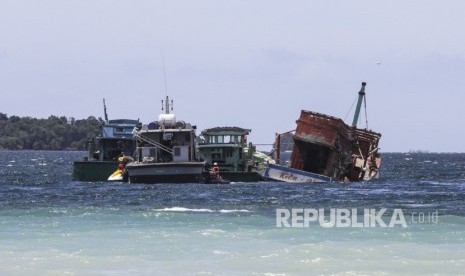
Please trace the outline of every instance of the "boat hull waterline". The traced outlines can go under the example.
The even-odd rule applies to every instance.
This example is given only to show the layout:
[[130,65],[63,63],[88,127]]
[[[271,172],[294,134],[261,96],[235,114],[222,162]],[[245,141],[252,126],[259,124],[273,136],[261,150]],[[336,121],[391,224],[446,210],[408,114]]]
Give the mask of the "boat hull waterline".
[[175,162],[171,163],[130,163],[125,167],[128,175],[128,181],[132,183],[146,183],[150,184],[161,183],[198,183],[202,182],[205,164],[202,162]]

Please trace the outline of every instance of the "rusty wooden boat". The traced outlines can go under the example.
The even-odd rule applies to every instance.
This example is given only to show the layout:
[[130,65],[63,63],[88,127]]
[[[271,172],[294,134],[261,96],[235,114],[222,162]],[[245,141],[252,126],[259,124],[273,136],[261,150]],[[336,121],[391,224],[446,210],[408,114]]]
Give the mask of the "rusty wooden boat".
[[[382,134],[370,130],[357,128],[362,102],[366,105],[365,90],[366,83],[363,82],[359,95],[352,125],[348,125],[341,119],[312,111],[302,110],[293,137],[294,145],[289,166],[270,165],[263,176],[276,180],[288,182],[317,182],[340,181],[355,181],[370,180],[379,176],[379,170],[381,158],[377,147]],[[279,135],[277,135],[277,161],[279,165]]]

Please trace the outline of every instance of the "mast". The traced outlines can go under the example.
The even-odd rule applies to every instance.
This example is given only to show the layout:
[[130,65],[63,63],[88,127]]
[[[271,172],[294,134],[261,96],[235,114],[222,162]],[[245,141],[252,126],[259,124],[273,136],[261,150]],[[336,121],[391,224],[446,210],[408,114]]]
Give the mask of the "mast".
[[166,114],[169,114],[169,98],[170,97],[166,96],[165,111]]
[[171,105],[171,109],[172,111],[173,109],[173,100],[171,100],[171,104],[170,103],[169,101],[169,97],[167,95],[166,98],[165,102],[162,100],[161,99],[162,105],[162,111],[165,110],[165,114],[170,114],[169,109],[170,111],[170,105]]
[[281,139],[281,134],[277,133],[276,134],[276,158],[275,160],[276,164],[280,165],[280,155],[281,147],[280,149],[281,145],[280,141]]
[[357,104],[353,120],[352,125],[354,128],[355,126],[356,128],[359,117],[362,103],[362,101],[365,96],[365,90],[366,82],[362,82],[362,86],[360,92],[359,90],[359,95]]
[[104,113],[105,123],[107,124],[109,123],[108,118],[106,106],[105,102],[105,98],[103,98]]

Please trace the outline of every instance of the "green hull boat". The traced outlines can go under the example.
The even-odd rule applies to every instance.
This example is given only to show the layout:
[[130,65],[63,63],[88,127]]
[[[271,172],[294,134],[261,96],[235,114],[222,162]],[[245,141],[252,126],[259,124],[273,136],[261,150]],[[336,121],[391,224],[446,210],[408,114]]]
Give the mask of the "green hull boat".
[[74,162],[73,171],[73,180],[83,181],[87,182],[106,181],[113,172],[117,170],[118,166],[118,162],[114,161],[98,161],[78,161]]
[[118,169],[119,164],[118,160],[122,157],[132,156],[136,148],[136,141],[134,135],[134,130],[141,126],[140,120],[124,119],[108,120],[105,103],[104,101],[105,122],[101,127],[101,132],[99,136],[91,139],[86,143],[87,155],[79,160],[74,162],[73,169],[72,179],[76,181],[107,181],[112,174]]
[[199,152],[200,160],[205,162],[208,167],[215,166],[219,166],[219,174],[222,179],[232,182],[256,182],[265,180],[262,175],[267,163],[274,162],[270,157],[256,150],[252,143],[247,143],[247,136],[252,130],[238,127],[216,127],[202,131],[200,141],[196,147]]

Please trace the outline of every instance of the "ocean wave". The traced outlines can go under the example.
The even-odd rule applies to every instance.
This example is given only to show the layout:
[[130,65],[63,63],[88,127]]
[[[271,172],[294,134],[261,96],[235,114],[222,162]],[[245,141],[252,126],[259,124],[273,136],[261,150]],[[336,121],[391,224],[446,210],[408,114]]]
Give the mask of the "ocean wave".
[[248,213],[251,211],[244,209],[227,209],[215,210],[204,208],[195,209],[197,208],[176,207],[168,207],[166,208],[158,209],[154,209],[154,211],[169,212],[198,212],[213,213],[217,212],[222,213]]
[[250,211],[249,210],[241,209],[235,209],[229,210],[223,209],[218,211],[221,213],[250,213]]
[[226,231],[218,229],[208,229],[200,231],[197,232],[204,236],[215,236],[215,237],[219,236],[223,236],[229,233],[226,232]]
[[213,210],[204,208],[198,209],[194,209],[182,207],[170,207],[172,208],[154,209],[154,211],[175,212],[206,212],[211,213],[216,211]]
[[215,255],[231,255],[231,253],[226,251],[216,250],[214,250],[213,253]]

